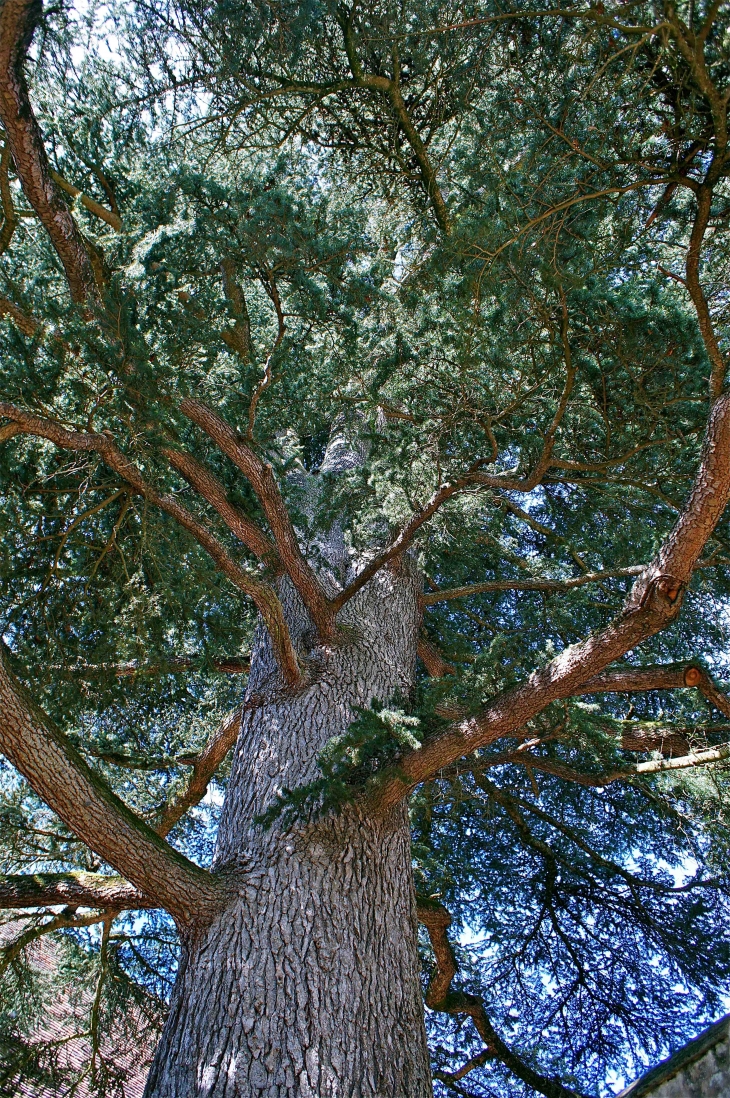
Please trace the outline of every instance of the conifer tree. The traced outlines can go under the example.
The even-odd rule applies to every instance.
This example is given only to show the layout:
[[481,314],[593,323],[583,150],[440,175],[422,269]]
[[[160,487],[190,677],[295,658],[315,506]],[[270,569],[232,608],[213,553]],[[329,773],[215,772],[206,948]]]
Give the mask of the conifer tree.
[[[0,1089],[84,1084],[100,1095],[125,1093],[113,1047],[135,1033],[141,1050],[157,1041],[147,1098],[400,1098],[600,1094],[716,1017],[730,981],[727,760],[730,756],[730,699],[724,687],[730,593],[728,323],[730,29],[723,4],[701,0],[547,4],[198,0],[43,6],[42,0],[2,0],[0,7],[0,452],[2,615],[0,666],[2,997]],[[46,1002],[59,990],[82,1003],[89,1062],[75,1069],[41,1024]],[[56,977],[33,968],[35,943],[54,935]]]

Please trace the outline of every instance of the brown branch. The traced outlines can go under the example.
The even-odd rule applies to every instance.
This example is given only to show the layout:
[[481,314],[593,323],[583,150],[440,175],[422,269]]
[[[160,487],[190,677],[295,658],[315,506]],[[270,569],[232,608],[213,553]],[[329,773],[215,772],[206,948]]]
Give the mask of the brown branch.
[[53,181],[41,132],[31,106],[24,67],[33,34],[42,17],[42,0],[5,0],[0,9],[0,116],[13,157],[15,168],[26,196],[41,221],[62,264],[73,299],[79,303],[96,295],[96,282],[89,252],[57,185]]
[[[426,927],[436,962],[436,969],[429,983],[425,998],[426,1004],[432,1010],[453,1014],[465,1014],[471,1017],[480,1036],[487,1047],[485,1051],[495,1056],[516,1076],[547,1098],[579,1098],[576,1092],[566,1087],[557,1079],[544,1076],[532,1068],[505,1043],[493,1028],[481,998],[464,992],[451,990],[452,982],[458,971],[456,958],[447,933],[452,920],[448,911],[442,905],[431,900],[419,902],[417,906],[418,920]],[[461,1073],[456,1073],[455,1078],[462,1077]]]
[[425,146],[409,114],[401,93],[397,58],[394,58],[394,79],[364,73],[358,58],[353,23],[357,4],[353,4],[349,12],[339,12],[338,19],[342,32],[345,51],[355,87],[366,88],[385,96],[415,156],[426,192],[439,226],[446,236],[451,232],[451,222],[446,204]]
[[74,198],[79,197],[82,205],[91,213],[108,224],[118,232],[122,232],[122,223],[120,217],[100,204],[63,178],[59,173],[50,168],[49,173],[52,180],[63,190]]
[[176,520],[209,554],[223,574],[237,587],[251,598],[265,621],[279,666],[286,683],[292,686],[300,682],[301,674],[281,605],[273,588],[237,565],[217,538],[174,498],[160,493],[147,483],[137,467],[122,453],[108,434],[87,433],[68,430],[56,421],[35,416],[9,403],[0,402],[0,415],[19,425],[25,433],[48,439],[59,447],[84,452],[96,452],[106,464],[116,472],[141,496]]
[[424,605],[431,605],[440,602],[482,593],[505,591],[531,591],[551,593],[566,592],[591,583],[599,583],[607,579],[639,575],[644,572],[644,566],[638,565],[600,572],[588,573],[562,581],[558,580],[492,581],[426,593],[423,598]]
[[205,467],[189,454],[171,450],[162,450],[170,463],[208,503],[212,505],[236,537],[256,555],[274,568],[280,567],[276,548],[270,540],[257,526],[228,501],[225,490],[218,480]]
[[224,888],[211,874],[195,865],[168,845],[156,832],[136,816],[90,768],[82,757],[37,705],[11,672],[5,653],[0,648],[0,750],[23,775],[34,790],[77,836],[140,890],[186,926],[214,914],[224,901]]
[[3,213],[3,222],[0,234],[0,254],[4,253],[9,246],[18,223],[17,215],[15,211],[9,179],[9,168],[11,160],[11,153],[10,146],[6,143],[0,157],[0,194]]
[[118,909],[147,909],[159,906],[148,896],[121,877],[113,877],[94,873],[74,872],[70,873],[43,873],[0,876],[0,909],[17,909],[60,905]]
[[8,316],[22,333],[31,339],[40,331],[41,327],[40,323],[26,313],[13,303],[4,297],[0,297],[0,316]]
[[228,346],[237,353],[243,362],[248,363],[253,357],[250,329],[250,321],[245,296],[235,279],[235,264],[229,259],[225,259],[221,264],[224,288],[234,319],[234,327],[223,332],[222,337]]
[[483,482],[482,474],[477,474],[473,468],[462,477],[443,485],[435,491],[428,502],[416,513],[411,518],[393,539],[386,549],[376,556],[331,603],[337,613],[380,569],[407,549],[420,529],[439,509],[452,496],[466,488]]
[[335,630],[335,611],[326,596],[315,573],[303,555],[285,505],[274,476],[271,465],[261,460],[241,436],[214,412],[199,400],[187,399],[180,404],[181,411],[200,427],[247,477],[263,509],[275,540],[281,562],[303,601],[321,638],[330,640]]
[[284,338],[286,331],[285,317],[276,281],[268,270],[263,270],[261,274],[261,281],[274,306],[277,318],[277,335],[274,343],[265,360],[264,365],[263,375],[257,384],[251,397],[248,414],[248,421],[247,442],[253,442],[254,436],[254,430],[258,404],[263,394],[269,387],[273,380],[273,358]]
[[435,678],[439,678],[455,673],[455,667],[445,659],[439,651],[423,634],[419,639],[417,649],[417,654],[423,663],[430,677]]
[[154,828],[160,836],[166,836],[187,811],[199,803],[204,797],[211,778],[237,740],[241,724],[241,710],[239,709],[225,718],[211,736],[203,749],[193,762],[193,771],[183,792],[164,807]]
[[423,525],[435,514],[446,501],[459,492],[472,487],[524,492],[530,492],[538,485],[551,463],[552,439],[547,439],[539,459],[534,468],[524,477],[507,474],[490,475],[481,471],[486,461],[481,459],[475,463],[460,477],[439,487],[424,506],[413,515],[385,549],[369,563],[331,604],[337,613],[380,569],[407,549]]
[[533,672],[525,682],[497,697],[479,714],[453,724],[399,760],[397,769],[375,782],[369,796],[374,807],[383,808],[401,800],[413,786],[437,773],[440,769],[528,723],[551,702],[573,695],[589,680],[603,671],[606,667],[667,626],[680,612],[682,597],[703,548],[725,508],[730,494],[730,394],[726,394],[713,404],[694,486],[673,530],[666,537],[655,559],[636,580],[621,615],[599,632],[566,649],[545,666]]
[[690,753],[690,745],[686,730],[680,730],[664,727],[654,727],[637,722],[633,722],[622,730],[621,737],[621,747],[623,751],[639,753],[658,750],[666,757],[678,757],[685,756]]
[[710,390],[712,399],[717,400],[721,394],[725,378],[726,366],[719,344],[700,277],[700,261],[702,245],[710,217],[712,198],[712,189],[705,184],[697,192],[697,208],[686,256],[685,270],[686,280],[685,284],[695,309],[701,334],[711,365]]
[[718,687],[712,678],[704,668],[696,663],[691,662],[687,664],[659,665],[607,671],[586,681],[574,691],[574,696],[606,692],[632,692],[664,689],[697,688],[711,704],[730,719],[730,700]]

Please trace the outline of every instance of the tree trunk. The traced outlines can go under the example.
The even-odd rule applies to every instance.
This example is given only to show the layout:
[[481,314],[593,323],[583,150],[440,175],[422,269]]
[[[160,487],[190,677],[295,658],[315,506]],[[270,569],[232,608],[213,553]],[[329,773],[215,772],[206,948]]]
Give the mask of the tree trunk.
[[432,1095],[416,943],[416,917],[407,811],[402,804],[384,818],[368,818],[355,806],[318,822],[266,830],[253,822],[283,787],[293,788],[318,777],[317,756],[327,741],[349,727],[354,707],[407,695],[413,687],[419,614],[417,580],[406,565],[398,572],[386,570],[367,585],[341,613],[344,640],[331,648],[311,647],[311,626],[287,580],[282,595],[294,639],[310,670],[310,685],[291,696],[282,690],[267,638],[262,632],[256,640],[242,726],[218,836],[215,868],[236,874],[239,897],[217,921],[186,942],[168,1021],[147,1083],[146,1098],[285,1098],[425,1098]]

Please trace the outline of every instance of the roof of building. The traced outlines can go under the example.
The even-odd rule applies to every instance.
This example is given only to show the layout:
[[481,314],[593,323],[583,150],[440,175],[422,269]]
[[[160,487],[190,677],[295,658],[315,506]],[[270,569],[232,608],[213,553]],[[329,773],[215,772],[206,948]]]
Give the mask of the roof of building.
[[708,1053],[712,1048],[728,1036],[730,1029],[730,1014],[727,1014],[709,1027],[665,1060],[649,1071],[620,1093],[616,1098],[642,1098],[651,1094],[657,1087],[671,1079]]
[[[90,996],[82,995],[77,1003],[66,993],[61,993],[55,1000],[47,1004],[42,1025],[36,1035],[38,1042],[58,1042],[63,1051],[60,1066],[71,1072],[76,1081],[67,1086],[59,1082],[51,1086],[30,1079],[16,1078],[11,1084],[16,1098],[63,1098],[71,1092],[75,1098],[92,1098],[94,1090],[84,1070],[90,1064],[91,1046],[82,1017],[90,1005]],[[152,1048],[125,1043],[123,1047],[110,1047],[108,1042],[102,1042],[101,1051],[108,1066],[113,1066],[118,1085],[113,1088],[113,1093],[120,1098],[142,1098],[153,1050]],[[29,956],[32,967],[40,972],[54,972],[59,962],[57,947],[51,938],[42,938],[30,947]],[[0,943],[8,941],[16,927],[11,923],[0,927]]]

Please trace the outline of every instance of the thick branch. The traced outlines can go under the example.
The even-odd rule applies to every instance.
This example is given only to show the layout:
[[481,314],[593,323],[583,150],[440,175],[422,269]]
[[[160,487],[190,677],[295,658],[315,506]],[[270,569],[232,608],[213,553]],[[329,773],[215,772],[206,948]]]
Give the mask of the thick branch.
[[455,667],[445,659],[436,647],[426,638],[426,637],[421,636],[418,643],[417,650],[418,657],[421,659],[430,677],[435,678],[440,678],[455,673]]
[[137,492],[155,506],[168,514],[187,530],[210,555],[218,567],[234,585],[251,597],[265,621],[282,674],[288,685],[295,685],[301,680],[300,671],[281,605],[273,588],[238,566],[221,543],[185,508],[175,498],[161,494],[145,481],[138,468],[122,452],[107,434],[89,433],[70,431],[55,421],[35,416],[11,404],[0,402],[0,414],[19,425],[25,433],[48,439],[60,447],[83,452],[95,452]]
[[452,921],[449,913],[442,905],[429,900],[418,904],[417,912],[419,921],[426,927],[436,960],[436,969],[426,992],[426,1004],[433,1010],[453,1014],[467,1014],[473,1019],[476,1029],[489,1050],[508,1067],[513,1074],[547,1098],[578,1098],[577,1093],[563,1085],[559,1080],[546,1077],[533,1069],[507,1045],[495,1031],[480,998],[463,992],[451,990],[451,984],[458,970],[455,954],[448,938],[447,930]]
[[182,923],[188,924],[217,910],[223,899],[223,889],[211,874],[190,862],[171,847],[124,804],[90,768],[81,756],[37,705],[11,672],[4,653],[0,649],[0,750],[24,776],[35,791],[76,835],[133,884]]
[[123,878],[93,873],[75,872],[71,873],[46,873],[0,876],[0,909],[13,909],[62,905],[118,909],[142,909],[160,906]]
[[711,677],[703,667],[691,662],[687,664],[662,665],[607,671],[588,680],[574,691],[575,696],[607,692],[633,692],[664,689],[697,688],[711,704],[730,719],[730,700],[717,686]]
[[181,403],[181,410],[204,431],[247,477],[263,509],[274,537],[281,562],[299,593],[322,639],[332,638],[335,627],[334,613],[316,575],[304,557],[270,464],[262,461],[250,446],[219,416],[200,401],[188,399]]
[[0,115],[12,153],[16,170],[26,196],[47,232],[63,266],[72,296],[79,303],[96,294],[94,271],[88,250],[68,208],[52,178],[41,132],[31,106],[24,70],[26,55],[36,28],[42,18],[42,0],[4,0],[0,12]]
[[261,530],[235,507],[228,500],[223,486],[205,467],[189,454],[171,450],[162,451],[173,466],[218,513],[232,532],[257,556],[276,567],[278,560],[276,548]]
[[478,715],[455,723],[400,759],[397,772],[383,778],[371,794],[373,803],[383,808],[398,801],[416,784],[458,759],[523,726],[551,702],[575,694],[586,681],[672,622],[681,608],[682,597],[704,545],[724,511],[730,492],[730,395],[726,394],[715,402],[710,415],[698,472],[687,503],[656,557],[637,580],[627,600],[623,613],[604,629],[564,651],[519,686],[499,696]]

